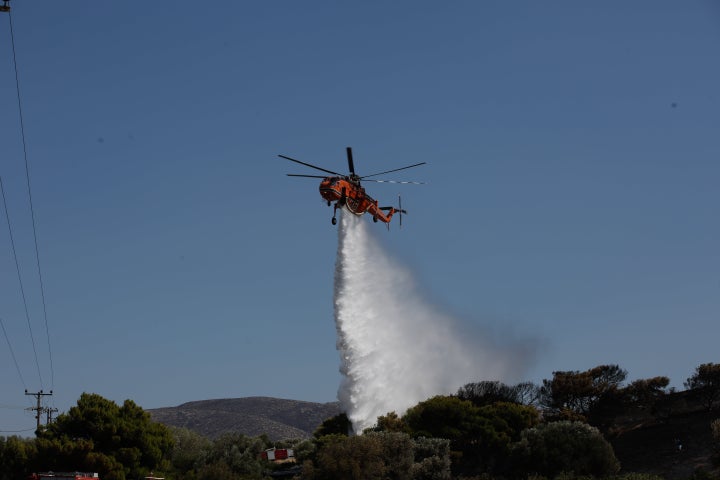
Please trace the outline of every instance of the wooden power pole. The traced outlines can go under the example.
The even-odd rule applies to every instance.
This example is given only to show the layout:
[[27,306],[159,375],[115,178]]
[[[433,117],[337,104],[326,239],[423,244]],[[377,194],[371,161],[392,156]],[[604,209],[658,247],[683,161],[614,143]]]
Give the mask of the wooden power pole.
[[59,409],[55,408],[46,407],[45,406],[44,411],[46,414],[46,425],[50,425],[52,423],[53,413],[57,413]]
[[36,432],[40,430],[40,425],[41,413],[45,410],[41,405],[41,400],[42,396],[50,396],[53,394],[52,390],[48,393],[46,393],[41,390],[38,392],[29,392],[25,389],[25,395],[35,396],[37,400],[37,406],[29,408],[28,410],[35,411],[36,413],[35,417],[37,422],[37,428]]

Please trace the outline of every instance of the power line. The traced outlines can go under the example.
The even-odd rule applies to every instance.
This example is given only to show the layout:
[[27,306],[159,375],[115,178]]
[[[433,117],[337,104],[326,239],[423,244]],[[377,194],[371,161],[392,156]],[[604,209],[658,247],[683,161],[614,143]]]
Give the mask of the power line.
[[29,429],[13,430],[0,430],[0,433],[19,433],[32,431],[37,429],[30,428]]
[[[0,317],[0,327],[1,327],[8,345],[9,349],[18,374],[20,378],[24,388],[27,389],[27,387],[23,377],[16,358],[13,349],[8,335],[3,322],[2,317]],[[1,404],[0,408],[4,408]]]
[[41,387],[43,383],[38,358],[37,351],[32,328],[26,297],[24,289],[16,250],[14,240],[5,194],[2,181],[2,177],[0,177],[0,192],[2,197],[8,228],[13,256],[15,261],[19,284],[24,306],[26,318],[31,340],[36,365]]
[[32,221],[34,243],[36,258],[37,269],[40,287],[47,341],[51,378],[51,388],[54,388],[54,369],[48,322],[47,311],[44,289],[44,285],[41,268],[38,244],[36,221],[33,204],[26,141],[25,133],[18,71],[12,18],[12,14],[8,12],[9,19],[14,69],[15,73],[18,107],[21,131],[25,167],[27,188]]

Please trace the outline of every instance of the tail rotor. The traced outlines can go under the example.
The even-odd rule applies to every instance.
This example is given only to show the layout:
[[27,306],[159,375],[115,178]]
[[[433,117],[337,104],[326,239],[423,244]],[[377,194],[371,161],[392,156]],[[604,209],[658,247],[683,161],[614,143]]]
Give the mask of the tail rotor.
[[407,212],[406,211],[402,209],[401,197],[402,196],[398,195],[398,208],[397,210],[399,214],[399,226],[401,229],[402,225],[403,214],[407,214]]
[[401,201],[401,197],[402,196],[398,195],[398,203],[399,223],[399,227],[402,228],[402,223],[403,213]]

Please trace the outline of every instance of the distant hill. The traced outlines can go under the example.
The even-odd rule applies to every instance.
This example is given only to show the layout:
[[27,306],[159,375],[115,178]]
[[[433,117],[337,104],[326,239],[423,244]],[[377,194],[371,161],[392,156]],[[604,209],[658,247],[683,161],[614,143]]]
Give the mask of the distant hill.
[[166,425],[187,428],[213,439],[228,431],[251,436],[266,434],[273,440],[293,438],[309,438],[315,430],[323,421],[340,413],[340,402],[318,403],[267,397],[247,397],[243,398],[205,400],[189,402],[175,407],[147,409],[153,420]]

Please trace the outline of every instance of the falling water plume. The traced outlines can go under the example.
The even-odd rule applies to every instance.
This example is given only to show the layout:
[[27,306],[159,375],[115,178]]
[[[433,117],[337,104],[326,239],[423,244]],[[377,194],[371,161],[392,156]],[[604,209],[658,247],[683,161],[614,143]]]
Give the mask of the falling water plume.
[[498,345],[488,336],[483,336],[467,322],[463,322],[428,302],[419,290],[411,271],[386,253],[368,229],[371,224],[361,218],[343,211],[339,227],[334,290],[334,308],[343,379],[339,388],[338,397],[356,432],[376,424],[377,417],[393,411],[401,415],[410,407],[435,395],[453,393],[466,383],[484,380],[515,380],[528,364],[530,352],[525,346]]

